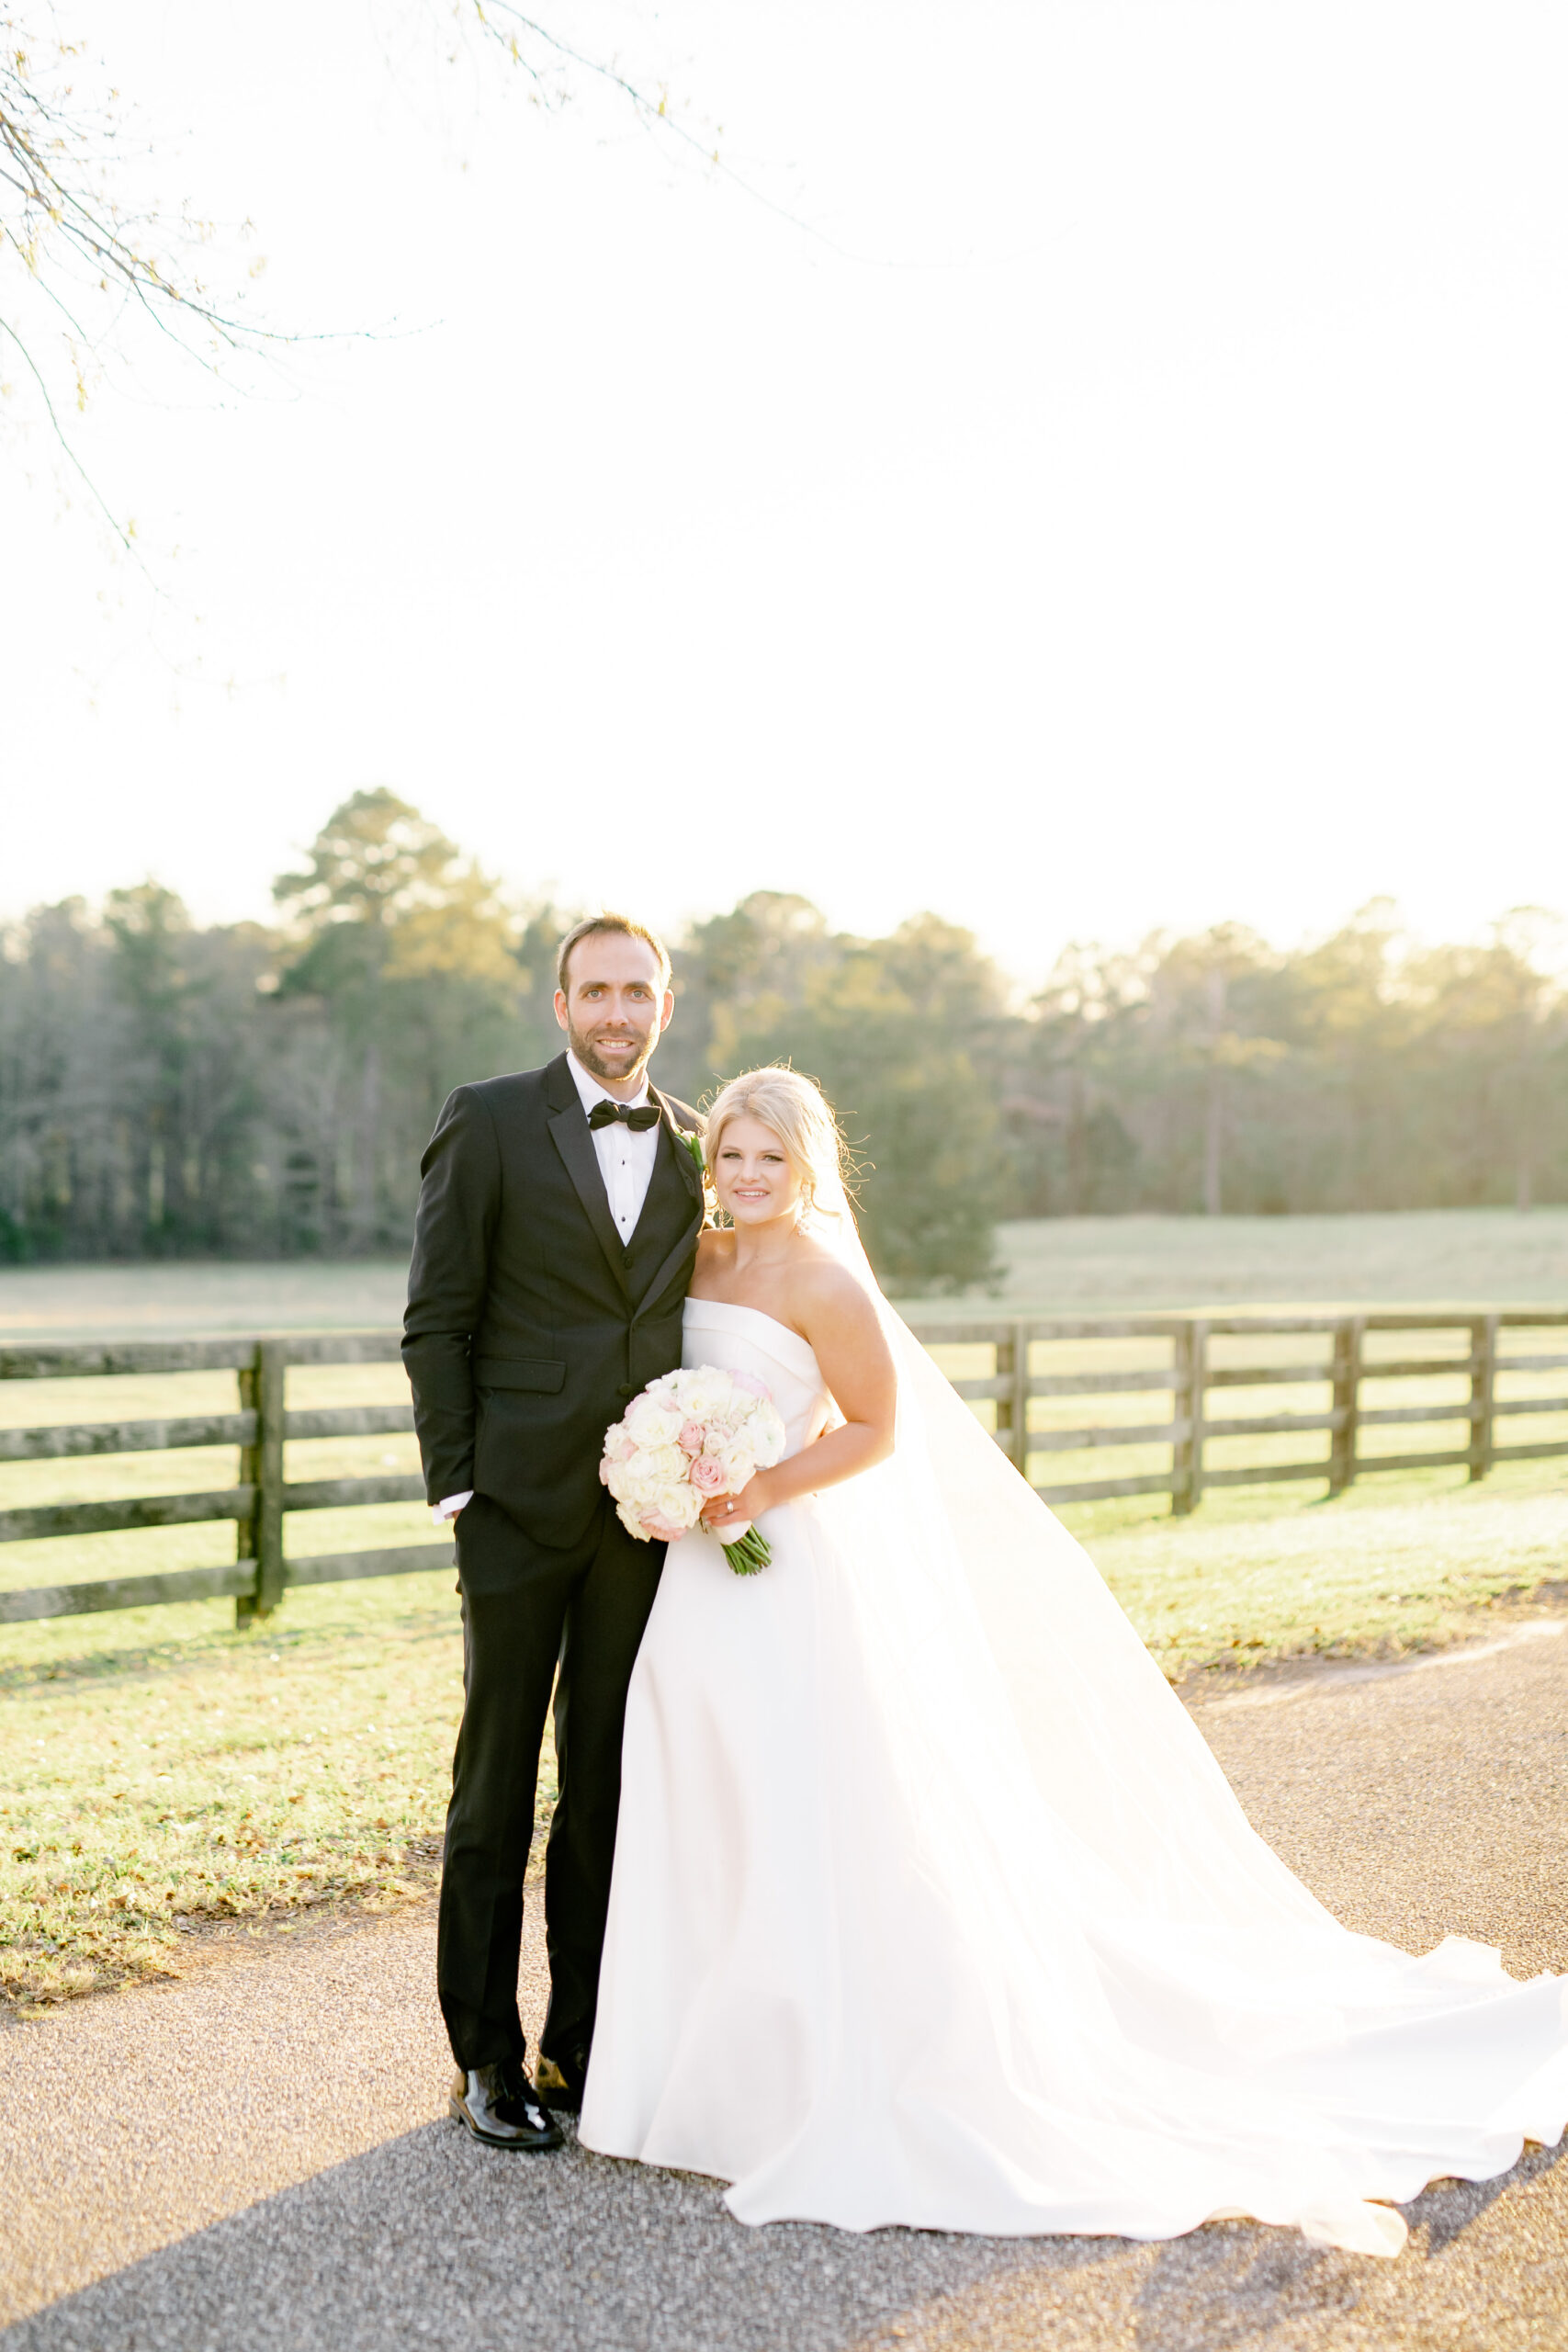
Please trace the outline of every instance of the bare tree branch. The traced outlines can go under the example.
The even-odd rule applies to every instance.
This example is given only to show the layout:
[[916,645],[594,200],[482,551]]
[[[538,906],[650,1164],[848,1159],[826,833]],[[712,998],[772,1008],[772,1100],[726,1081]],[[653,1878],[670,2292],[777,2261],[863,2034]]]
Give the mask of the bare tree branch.
[[[139,158],[126,111],[103,66],[62,33],[52,0],[0,0],[0,347],[14,352],[30,380],[51,434],[123,547],[132,553],[133,526],[116,513],[83,463],[67,424],[69,411],[83,412],[110,362],[132,365],[149,348],[165,348],[215,381],[229,384],[235,363],[275,357],[290,346],[340,338],[289,331],[245,314],[246,278],[258,276],[265,262],[244,263],[232,246],[251,234],[248,221],[220,243],[215,226],[184,207],[174,216],[133,195]],[[230,281],[221,290],[209,280],[201,257],[207,248],[223,255],[215,274]]]
[[113,513],[81,462],[61,425],[43,377],[28,350],[6,322],[0,318],[0,334],[8,339],[36,383],[51,426],[62,454],[78,475],[123,547],[141,564],[141,560],[131,543],[129,529]]
[[623,95],[644,127],[666,137],[757,205],[840,257],[852,260],[859,258],[735,170],[725,159],[717,139],[711,142],[684,125],[671,107],[668,89],[654,91],[629,78],[615,62],[589,54],[504,0],[455,0],[456,12],[466,17],[469,9],[485,34],[537,84],[543,85],[545,75],[525,47],[530,41]]
[[[247,284],[265,263],[243,264],[233,244],[250,234],[249,221],[220,241],[214,225],[183,206],[175,216],[135,194],[141,158],[130,118],[102,63],[62,32],[54,0],[0,0],[0,352],[14,351],[36,391],[48,429],[124,548],[133,554],[134,526],[118,515],[84,465],[68,427],[112,362],[131,367],[150,350],[165,349],[218,382],[230,385],[242,363],[275,360],[290,347],[366,335],[366,329],[305,334],[246,314]],[[561,76],[586,75],[617,94],[643,127],[769,211],[838,253],[841,248],[728,165],[717,141],[681,121],[666,88],[644,85],[610,60],[503,0],[412,0],[417,14],[430,8],[499,47],[545,96],[569,95]],[[214,255],[210,283],[203,253]]]

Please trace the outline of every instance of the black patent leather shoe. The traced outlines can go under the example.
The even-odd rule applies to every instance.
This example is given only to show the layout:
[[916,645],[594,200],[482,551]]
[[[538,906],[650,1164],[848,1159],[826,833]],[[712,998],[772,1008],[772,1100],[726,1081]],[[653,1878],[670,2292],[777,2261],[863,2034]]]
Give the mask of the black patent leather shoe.
[[562,2144],[562,2133],[535,2092],[522,2063],[513,2060],[456,2073],[449,2099],[449,2114],[479,2140],[490,2146],[535,2153],[555,2150]]
[[541,2055],[536,2062],[535,2071],[535,2089],[539,2101],[548,2109],[575,2114],[581,2110],[587,2072],[588,2051],[584,2048],[567,2053],[558,2059]]

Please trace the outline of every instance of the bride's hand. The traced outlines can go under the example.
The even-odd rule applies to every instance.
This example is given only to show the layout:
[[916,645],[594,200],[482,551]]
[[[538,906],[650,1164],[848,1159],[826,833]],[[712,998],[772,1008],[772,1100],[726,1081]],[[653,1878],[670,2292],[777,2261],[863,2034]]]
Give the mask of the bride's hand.
[[701,1522],[706,1531],[726,1541],[738,1538],[748,1525],[768,1508],[768,1472],[760,1469],[740,1492],[732,1496],[715,1496],[704,1508]]

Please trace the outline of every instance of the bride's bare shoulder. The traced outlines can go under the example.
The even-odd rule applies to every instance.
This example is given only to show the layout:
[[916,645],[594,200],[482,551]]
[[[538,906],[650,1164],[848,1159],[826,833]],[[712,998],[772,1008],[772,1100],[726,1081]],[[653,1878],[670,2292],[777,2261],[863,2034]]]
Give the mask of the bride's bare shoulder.
[[710,1277],[733,1268],[735,1250],[735,1234],[729,1229],[705,1228],[699,1233],[693,1286],[699,1284],[705,1277]]
[[841,1329],[878,1324],[875,1306],[866,1288],[830,1250],[808,1240],[791,1267],[791,1303],[796,1325],[810,1337],[813,1324],[834,1326]]

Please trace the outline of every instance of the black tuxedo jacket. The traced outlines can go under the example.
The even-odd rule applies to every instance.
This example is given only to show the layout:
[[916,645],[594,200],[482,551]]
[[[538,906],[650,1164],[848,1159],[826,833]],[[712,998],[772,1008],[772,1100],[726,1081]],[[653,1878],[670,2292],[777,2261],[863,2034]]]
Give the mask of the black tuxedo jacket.
[[682,1133],[697,1130],[697,1114],[649,1089],[662,1115],[650,1188],[630,1243],[623,1249],[612,1217],[587,1118],[564,1054],[543,1069],[460,1087],[447,1099],[423,1160],[403,1345],[430,1502],[469,1488],[491,1498],[537,1543],[564,1549],[582,1534],[604,1491],[597,1474],[604,1433],[633,1395],[682,1361],[682,1313],[703,1217],[702,1184]]

